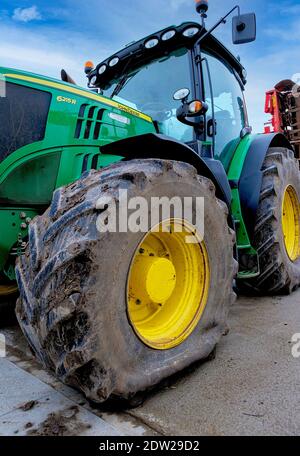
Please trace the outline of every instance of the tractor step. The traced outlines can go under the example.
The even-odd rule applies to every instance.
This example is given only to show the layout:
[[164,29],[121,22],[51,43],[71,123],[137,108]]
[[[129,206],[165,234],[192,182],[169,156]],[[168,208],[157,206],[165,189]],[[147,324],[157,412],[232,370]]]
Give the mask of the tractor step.
[[238,272],[237,277],[239,279],[247,279],[257,277],[260,275],[260,271],[253,270],[251,271],[242,271]]

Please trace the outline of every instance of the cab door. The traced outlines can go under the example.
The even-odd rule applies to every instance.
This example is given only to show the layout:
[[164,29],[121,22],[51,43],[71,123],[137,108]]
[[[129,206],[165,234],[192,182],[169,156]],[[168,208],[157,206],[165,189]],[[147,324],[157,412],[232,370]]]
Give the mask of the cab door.
[[[208,64],[212,85],[212,92],[211,94],[207,65],[203,64],[202,68],[204,88],[205,100],[209,108],[206,115],[207,135],[208,140],[214,136],[214,156],[222,162],[226,171],[229,166],[237,145],[238,145],[244,130],[247,125],[247,116],[243,93],[243,89],[232,69],[226,63],[214,56],[206,52],[202,52],[202,58],[206,59]],[[213,114],[215,121],[215,128],[213,128]]]

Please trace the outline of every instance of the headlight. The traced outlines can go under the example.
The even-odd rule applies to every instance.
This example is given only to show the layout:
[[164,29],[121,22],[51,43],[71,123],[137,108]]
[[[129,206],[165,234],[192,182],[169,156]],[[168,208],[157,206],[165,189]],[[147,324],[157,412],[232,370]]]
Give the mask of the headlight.
[[100,66],[100,67],[98,71],[98,74],[101,75],[105,72],[107,67],[105,66],[107,65],[104,65]]
[[118,58],[120,57],[115,57],[111,59],[109,63],[109,66],[112,67],[113,67],[118,64],[120,59]]
[[96,85],[95,84],[97,80],[97,76],[95,74],[90,80],[90,84],[92,85]]
[[166,32],[162,35],[162,38],[161,36],[162,41],[166,41],[169,40],[175,36],[176,32],[175,30],[170,30]]
[[188,28],[183,31],[183,35],[188,38],[192,38],[193,37],[198,33],[200,29],[196,27],[192,27]]
[[159,40],[157,38],[153,38],[146,41],[145,46],[147,49],[151,49],[158,45],[159,44]]

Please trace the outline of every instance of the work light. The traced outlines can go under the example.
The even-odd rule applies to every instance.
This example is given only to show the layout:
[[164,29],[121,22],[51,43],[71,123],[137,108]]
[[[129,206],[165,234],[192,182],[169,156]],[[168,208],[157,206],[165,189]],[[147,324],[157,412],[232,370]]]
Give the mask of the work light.
[[153,48],[159,44],[159,40],[157,38],[153,38],[146,41],[145,46],[148,50],[149,49]]
[[174,29],[172,30],[170,30],[164,33],[161,38],[163,40],[161,41],[165,41],[169,40],[175,36],[176,32]]
[[101,75],[106,71],[107,66],[105,65],[101,65],[98,71],[98,74]]
[[115,57],[111,59],[109,63],[109,66],[112,67],[113,67],[118,64],[120,59],[118,58],[120,57]]
[[183,35],[188,38],[192,38],[193,37],[199,32],[199,28],[195,27],[190,27],[188,28],[183,31]]
[[92,85],[96,85],[95,84],[97,80],[97,76],[95,74],[90,80],[90,84]]

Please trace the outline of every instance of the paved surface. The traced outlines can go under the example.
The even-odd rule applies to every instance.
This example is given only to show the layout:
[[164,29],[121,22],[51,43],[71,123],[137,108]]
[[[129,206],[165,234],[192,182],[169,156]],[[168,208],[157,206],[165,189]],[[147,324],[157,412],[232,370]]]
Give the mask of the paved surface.
[[248,299],[244,298],[239,300],[232,310],[230,319],[231,331],[221,342],[218,347],[216,359],[203,365],[194,372],[174,384],[172,389],[153,397],[141,408],[136,410],[135,415],[166,434],[191,435],[300,435],[300,358],[296,359],[291,356],[291,339],[293,334],[300,333],[300,291],[288,297],[280,298]]
[[0,402],[0,436],[25,435],[29,434],[36,435],[74,435],[78,434],[90,436],[94,435],[101,436],[112,436],[121,434],[117,430],[102,419],[93,414],[39,380],[30,374],[16,366],[8,360],[1,360],[0,381],[1,385]]
[[157,435],[157,432],[128,414],[124,410],[112,411],[105,406],[101,407],[89,403],[82,394],[63,384],[52,375],[44,370],[35,360],[31,354],[19,328],[15,325],[0,332],[5,335],[7,351],[6,358],[0,358],[0,436],[23,435],[43,435],[54,436],[58,435],[111,436],[141,435],[148,436]]
[[[5,333],[9,346],[8,357],[0,360],[0,435],[24,434],[111,435],[230,435],[300,435],[300,359],[293,358],[291,351],[293,334],[300,333],[300,290],[290,296],[271,298],[240,298],[232,309],[230,317],[231,332],[219,343],[216,358],[186,373],[151,395],[142,406],[130,411],[110,411],[92,406],[78,393],[60,383],[40,368],[26,349],[26,345],[17,327],[8,328]],[[26,412],[19,407],[31,401],[38,401]]]

